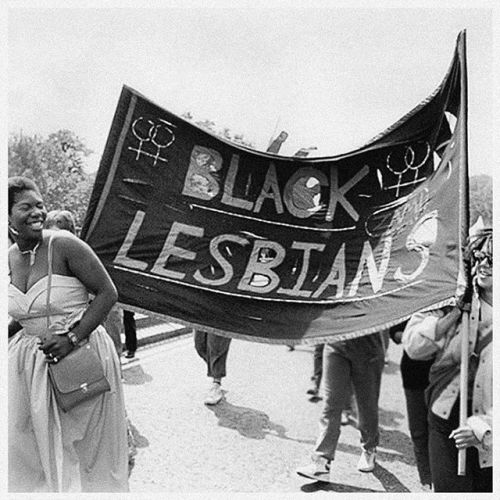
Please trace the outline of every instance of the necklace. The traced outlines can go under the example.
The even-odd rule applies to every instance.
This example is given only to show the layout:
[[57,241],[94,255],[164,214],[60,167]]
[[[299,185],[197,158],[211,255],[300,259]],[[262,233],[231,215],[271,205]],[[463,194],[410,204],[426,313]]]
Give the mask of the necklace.
[[31,249],[23,251],[19,250],[22,255],[30,254],[30,259],[29,264],[31,268],[33,266],[35,262],[36,252],[38,249],[40,245],[40,240],[35,246],[33,249]]

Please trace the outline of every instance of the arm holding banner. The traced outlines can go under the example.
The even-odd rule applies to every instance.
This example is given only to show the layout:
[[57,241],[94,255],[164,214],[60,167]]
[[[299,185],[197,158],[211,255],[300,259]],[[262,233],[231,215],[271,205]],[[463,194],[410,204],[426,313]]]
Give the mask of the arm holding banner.
[[459,307],[455,307],[450,311],[446,311],[442,309],[424,312],[419,312],[414,314],[409,321],[404,331],[402,338],[402,343],[405,350],[410,357],[415,360],[427,360],[432,358],[438,351],[442,350],[445,344],[445,338],[447,334],[454,334],[454,327],[457,323],[460,313]]

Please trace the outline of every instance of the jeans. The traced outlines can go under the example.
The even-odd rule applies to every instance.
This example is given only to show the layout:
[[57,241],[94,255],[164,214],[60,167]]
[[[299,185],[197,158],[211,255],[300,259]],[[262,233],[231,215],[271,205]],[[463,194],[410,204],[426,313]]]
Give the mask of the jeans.
[[379,441],[378,416],[378,404],[382,372],[384,367],[384,344],[379,334],[373,334],[334,344],[325,344],[323,359],[324,402],[319,424],[320,432],[315,446],[314,453],[330,460],[334,459],[336,448],[340,434],[340,427],[341,413],[344,408],[349,397],[352,383],[358,409],[358,428],[361,434],[361,445],[363,449],[370,450],[376,447]]
[[202,331],[195,331],[194,340],[196,350],[199,355],[207,364],[207,376],[218,379],[226,376],[226,361],[231,340],[232,339]]
[[459,400],[456,401],[448,420],[438,417],[429,410],[428,416],[429,428],[429,452],[432,480],[435,492],[492,492],[492,467],[480,469],[477,450],[474,446],[466,449],[466,476],[457,475],[458,453],[454,439],[449,438],[450,433],[459,426]]
[[424,389],[404,389],[405,395],[409,428],[414,450],[420,482],[423,484],[431,484],[431,474],[430,469],[428,444],[429,438],[427,416],[427,407],[424,394]]

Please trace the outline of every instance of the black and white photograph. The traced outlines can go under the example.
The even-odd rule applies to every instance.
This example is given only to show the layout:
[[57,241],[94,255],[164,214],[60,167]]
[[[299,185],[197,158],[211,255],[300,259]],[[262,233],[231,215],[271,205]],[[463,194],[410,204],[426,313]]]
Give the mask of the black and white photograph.
[[60,493],[62,498],[114,495],[109,498],[328,498],[332,495],[387,494],[498,493],[498,478],[494,475],[493,272],[494,190],[498,128],[497,5],[492,1],[246,1],[212,0],[104,1],[2,1],[3,126],[8,246],[4,245],[5,311],[9,339],[4,343],[2,497],[16,498],[16,493]]

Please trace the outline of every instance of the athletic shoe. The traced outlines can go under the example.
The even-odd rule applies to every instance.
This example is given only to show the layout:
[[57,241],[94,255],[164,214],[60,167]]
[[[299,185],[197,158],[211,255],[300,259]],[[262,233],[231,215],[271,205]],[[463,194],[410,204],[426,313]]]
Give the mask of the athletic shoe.
[[359,471],[364,472],[371,472],[375,469],[376,453],[376,449],[370,450],[363,450],[359,460],[357,467]]
[[301,467],[296,470],[297,474],[304,477],[317,481],[326,482],[330,482],[330,467],[331,461],[323,457],[319,456],[312,457],[312,461],[309,465]]
[[135,356],[135,351],[129,351],[125,354],[125,358],[134,358]]
[[204,404],[209,405],[214,405],[221,401],[223,397],[223,393],[220,384],[214,383],[213,383],[211,387],[207,396],[204,401]]

